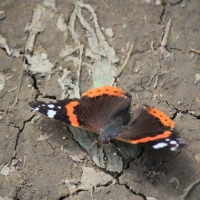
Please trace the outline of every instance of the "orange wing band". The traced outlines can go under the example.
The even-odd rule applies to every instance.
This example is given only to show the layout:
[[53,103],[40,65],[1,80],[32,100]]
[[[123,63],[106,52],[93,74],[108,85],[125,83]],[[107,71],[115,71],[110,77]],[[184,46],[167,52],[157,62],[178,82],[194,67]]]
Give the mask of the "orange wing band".
[[80,125],[78,121],[77,117],[74,113],[74,107],[75,107],[80,103],[77,101],[73,101],[71,102],[65,106],[66,110],[66,114],[69,118],[69,120],[72,126],[79,127]]
[[126,142],[128,142],[134,144],[144,143],[154,141],[160,139],[167,138],[173,133],[170,131],[165,131],[163,134],[157,135],[153,137],[147,137],[136,140],[131,140]]
[[166,114],[159,110],[154,107],[147,108],[145,107],[147,109],[148,113],[154,116],[160,120],[163,125],[171,127],[172,129],[174,128],[175,124]]
[[107,94],[105,95],[117,96],[126,98],[126,96],[122,93],[126,91],[123,90],[115,87],[109,86],[102,86],[104,87],[94,88],[89,90],[82,94],[82,97],[87,96],[91,98],[104,95]]

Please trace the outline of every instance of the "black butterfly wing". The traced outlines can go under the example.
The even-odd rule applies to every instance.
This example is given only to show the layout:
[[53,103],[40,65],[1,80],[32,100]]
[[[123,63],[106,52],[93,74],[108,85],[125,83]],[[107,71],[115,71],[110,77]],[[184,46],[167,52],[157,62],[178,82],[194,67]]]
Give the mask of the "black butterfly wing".
[[122,118],[128,115],[129,115],[130,100],[129,98],[119,97],[107,95],[101,95],[103,96],[99,96],[91,98],[86,96],[82,97],[80,103],[75,107],[74,111],[77,117],[78,117],[78,121],[81,126],[88,130],[93,130],[93,132],[99,133],[100,129],[103,129],[107,124],[111,123],[114,119],[120,115]]
[[104,127],[117,117],[119,116],[124,117],[128,115],[129,117],[129,110],[131,98],[129,95],[125,94],[123,90],[114,87],[108,86],[104,86],[104,87],[92,89],[88,91],[82,95],[81,99],[69,99],[59,100],[55,102],[45,102],[41,101],[37,102],[30,102],[29,104],[32,108],[41,113],[51,118],[56,119],[70,125],[88,130],[94,132],[99,133],[99,130]]
[[116,139],[130,143],[135,144],[149,143],[150,144],[156,149],[164,148],[168,148],[171,150],[175,150],[183,146],[183,144],[178,136],[178,133],[177,133],[173,130],[174,126],[174,122],[165,114],[159,110],[153,107],[149,107],[143,106],[145,107],[140,107],[133,112],[131,116],[131,119],[128,125],[122,127],[118,132]]
[[[73,113],[73,110],[69,110],[68,114],[67,112],[66,105],[70,106],[72,109],[74,104],[75,105],[79,104],[80,100],[78,99],[63,99],[65,100],[52,101],[48,102],[40,101],[33,102],[35,101],[29,102],[29,105],[35,110],[47,116],[47,117],[55,119],[63,122],[67,124],[71,124],[70,113],[70,112]],[[74,125],[77,126],[78,126],[78,124]],[[73,116],[72,117],[73,119]]]

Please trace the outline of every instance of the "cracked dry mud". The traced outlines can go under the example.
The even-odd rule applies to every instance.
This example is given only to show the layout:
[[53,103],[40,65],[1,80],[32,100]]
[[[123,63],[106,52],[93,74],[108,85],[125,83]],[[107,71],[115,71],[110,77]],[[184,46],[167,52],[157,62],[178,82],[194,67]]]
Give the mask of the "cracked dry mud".
[[[112,39],[104,35],[116,52],[121,61],[125,59],[128,45],[134,43],[130,59],[126,67],[116,82],[118,87],[129,90],[133,96],[133,107],[139,104],[146,103],[153,105],[167,113],[176,122],[176,128],[180,133],[183,140],[188,146],[180,152],[155,151],[148,147],[142,148],[136,158],[128,159],[124,162],[124,167],[121,173],[111,173],[96,167],[90,157],[72,138],[67,127],[61,123],[33,113],[28,105],[30,101],[37,99],[57,99],[61,96],[62,90],[57,80],[61,75],[62,68],[71,71],[72,80],[77,80],[76,73],[77,69],[73,62],[67,62],[58,56],[66,44],[73,41],[70,35],[65,36],[56,25],[58,18],[62,14],[65,22],[68,22],[74,7],[73,1],[56,1],[54,8],[39,0],[32,1],[28,0],[24,1],[1,0],[0,5],[0,10],[5,12],[5,16],[0,19],[0,35],[5,38],[8,46],[12,52],[10,56],[4,45],[0,50],[0,75],[7,78],[5,87],[0,91],[0,136],[0,199],[118,199],[127,199],[142,200],[146,199],[169,200],[181,199],[186,188],[193,182],[200,179],[200,135],[199,131],[200,107],[200,83],[198,78],[200,71],[199,67],[200,61],[200,26],[199,22],[200,12],[200,0],[164,0],[161,5],[157,5],[143,1],[107,1],[99,1],[83,0],[93,7],[98,17],[100,27],[112,28],[114,35]],[[40,32],[37,36],[32,51],[41,54],[45,52],[50,62],[54,64],[49,76],[39,73],[32,73],[28,70],[23,70],[21,85],[17,103],[12,106],[15,101],[19,84],[28,34],[24,29],[31,21],[34,9],[39,5],[45,5],[50,14],[46,16]],[[92,80],[87,69],[83,67],[81,71],[80,87],[81,93],[92,87]],[[170,18],[172,22],[167,42],[165,54],[161,54],[160,47],[164,33],[164,29]],[[200,200],[200,185],[196,184],[185,199]],[[87,43],[87,38],[79,22],[75,22],[81,43]],[[84,15],[90,19],[89,13],[83,12]],[[116,64],[118,68],[121,63]],[[46,137],[41,139],[40,135]],[[26,59],[26,64],[30,65]],[[74,55],[79,57],[78,53]]]

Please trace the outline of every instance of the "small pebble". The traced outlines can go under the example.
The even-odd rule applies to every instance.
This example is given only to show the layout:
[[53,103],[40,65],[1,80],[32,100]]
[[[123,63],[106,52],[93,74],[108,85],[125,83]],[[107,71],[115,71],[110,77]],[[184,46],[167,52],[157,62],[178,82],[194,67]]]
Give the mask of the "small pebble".
[[5,17],[5,12],[4,11],[0,11],[0,20],[4,19]]

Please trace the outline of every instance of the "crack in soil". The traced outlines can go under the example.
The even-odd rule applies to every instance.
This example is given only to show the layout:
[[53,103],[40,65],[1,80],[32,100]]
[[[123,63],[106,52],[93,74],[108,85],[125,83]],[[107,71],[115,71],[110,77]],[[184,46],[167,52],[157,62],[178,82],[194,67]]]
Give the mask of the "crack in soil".
[[10,166],[11,164],[13,159],[15,159],[16,155],[16,151],[18,144],[19,138],[22,131],[23,133],[24,128],[26,123],[31,121],[33,119],[34,115],[31,117],[31,118],[23,122],[23,125],[21,129],[20,128],[20,127],[16,125],[12,122],[9,123],[12,125],[14,125],[12,126],[16,128],[20,131],[17,133],[17,135],[14,148],[14,152],[10,162]]
[[40,95],[44,98],[52,99],[53,100],[57,100],[57,97],[52,95],[53,96],[49,95],[44,95],[43,97],[42,93],[41,93],[39,88],[37,84],[37,79],[33,73],[32,75],[29,71],[28,75],[32,78],[33,82],[32,87],[33,85],[33,87],[37,92],[35,98],[35,102],[37,100]]
[[29,118],[29,119],[24,121],[23,124],[22,128],[20,130],[19,126],[18,126],[14,124],[13,124],[15,128],[18,128],[19,130],[16,140],[15,146],[15,150],[16,150],[18,143],[18,141],[20,134],[24,129],[26,123],[31,121],[35,115],[34,115]]
[[132,193],[135,195],[140,196],[145,200],[147,200],[146,196],[145,195],[141,193],[137,193],[134,191],[133,190],[128,184],[118,184],[121,185],[125,186],[125,188],[126,188]]
[[[165,9],[166,11],[165,7],[165,3],[163,2],[162,1],[163,10],[160,16],[160,22],[157,24],[161,24],[163,22],[163,18],[165,14]],[[164,35],[163,33],[162,37],[163,39],[163,35]],[[164,34],[164,31],[163,32]]]
[[163,3],[164,5],[168,5],[172,6],[181,4],[183,1],[184,0],[180,0],[174,3]]
[[63,200],[69,196],[66,195],[64,196],[62,196],[57,199],[59,200]]

